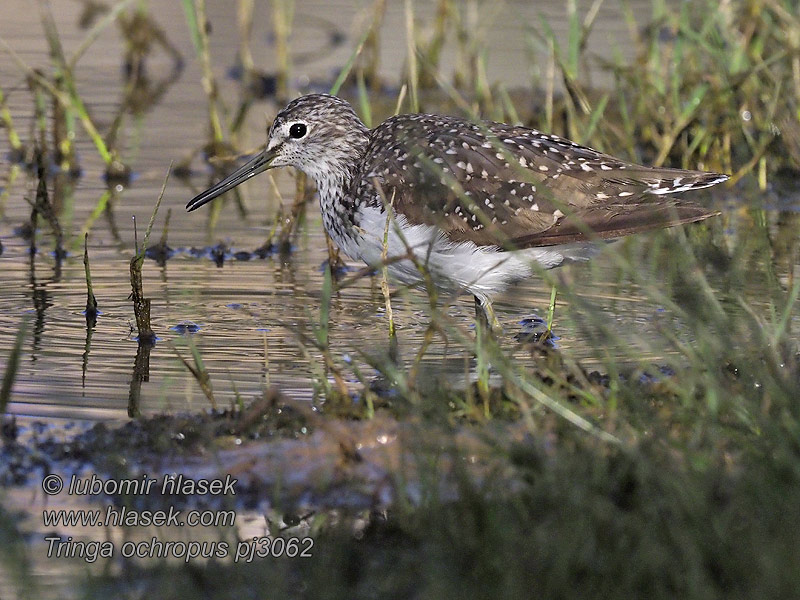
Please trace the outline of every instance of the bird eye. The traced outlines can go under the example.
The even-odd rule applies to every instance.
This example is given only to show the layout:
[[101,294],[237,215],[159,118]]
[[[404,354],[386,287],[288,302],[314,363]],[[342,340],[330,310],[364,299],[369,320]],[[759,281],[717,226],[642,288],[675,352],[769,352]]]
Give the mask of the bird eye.
[[295,139],[299,139],[305,136],[307,129],[306,125],[303,123],[295,123],[290,126],[289,133],[290,137]]

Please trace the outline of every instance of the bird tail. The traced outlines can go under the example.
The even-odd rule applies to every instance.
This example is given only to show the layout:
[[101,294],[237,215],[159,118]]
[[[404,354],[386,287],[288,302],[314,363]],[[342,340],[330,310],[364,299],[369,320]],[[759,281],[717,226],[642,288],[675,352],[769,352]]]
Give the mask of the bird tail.
[[718,173],[697,171],[688,171],[676,169],[654,169],[646,176],[641,178],[642,183],[647,185],[646,193],[659,195],[676,193],[706,188],[726,181],[730,176]]

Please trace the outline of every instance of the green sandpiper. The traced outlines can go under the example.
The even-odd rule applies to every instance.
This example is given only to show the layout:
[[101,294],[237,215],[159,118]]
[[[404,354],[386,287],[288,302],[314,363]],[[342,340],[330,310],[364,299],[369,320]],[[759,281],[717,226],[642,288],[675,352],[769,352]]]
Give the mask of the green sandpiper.
[[265,149],[229,176],[191,200],[186,207],[190,212],[261,172],[276,167],[291,166],[304,172],[316,182],[324,227],[346,256],[375,266],[382,262],[387,214],[391,221],[386,242],[389,276],[404,284],[421,284],[425,269],[434,283],[448,293],[468,292],[474,295],[477,310],[496,325],[490,299],[513,282],[531,276],[537,264],[546,270],[571,261],[585,260],[596,252],[598,242],[653,229],[699,221],[718,213],[697,204],[667,195],[709,187],[729,179],[727,175],[709,172],[640,166],[611,156],[569,140],[526,127],[431,114],[394,115],[373,129],[366,128],[349,103],[333,95],[315,94],[298,97],[277,115],[269,130]]

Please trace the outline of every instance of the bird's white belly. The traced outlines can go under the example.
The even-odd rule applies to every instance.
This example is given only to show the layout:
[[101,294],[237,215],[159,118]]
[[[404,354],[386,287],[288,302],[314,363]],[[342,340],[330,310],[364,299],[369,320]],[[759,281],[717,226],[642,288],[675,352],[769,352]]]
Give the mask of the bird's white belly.
[[[536,267],[547,269],[562,265],[565,261],[589,259],[596,251],[593,244],[575,244],[510,251],[501,251],[495,246],[477,246],[471,242],[451,242],[435,227],[428,225],[410,225],[402,215],[395,215],[389,224],[387,240],[390,277],[404,284],[416,284],[425,282],[419,268],[426,269],[437,286],[451,292],[467,291],[479,297],[489,297],[503,290],[512,282],[531,276]],[[377,266],[382,263],[384,230],[386,226],[386,214],[376,208],[362,206],[358,212],[359,235],[342,239],[334,235],[334,240],[349,257]],[[414,259],[391,260],[408,255],[413,252]]]

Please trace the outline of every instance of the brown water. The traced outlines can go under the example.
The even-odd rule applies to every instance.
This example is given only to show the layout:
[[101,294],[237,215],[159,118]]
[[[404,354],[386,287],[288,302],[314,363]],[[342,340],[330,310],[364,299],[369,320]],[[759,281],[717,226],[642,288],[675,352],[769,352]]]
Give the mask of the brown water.
[[[78,149],[84,174],[63,194],[61,219],[70,253],[59,266],[51,253],[53,242],[46,225],[40,225],[37,256],[28,257],[28,243],[16,229],[28,221],[36,180],[22,172],[5,189],[0,212],[0,235],[4,248],[0,263],[0,360],[5,362],[23,318],[31,320],[9,410],[22,415],[97,418],[125,417],[136,357],[128,266],[134,243],[133,215],[137,217],[141,239],[169,164],[204,144],[206,133],[206,100],[200,84],[201,76],[179,2],[152,3],[152,15],[186,59],[186,67],[155,104],[127,120],[122,132],[122,157],[136,171],[133,183],[115,193],[110,210],[91,227],[89,249],[95,293],[102,313],[95,328],[88,333],[84,319],[85,291],[80,232],[105,190],[101,163],[79,126]],[[189,353],[174,327],[190,322],[200,327],[194,339],[211,374],[217,400],[225,405],[239,393],[246,399],[258,394],[267,379],[292,395],[310,396],[312,367],[298,347],[296,332],[317,323],[323,261],[327,258],[318,209],[312,204],[288,262],[276,256],[246,261],[229,258],[219,267],[207,256],[194,256],[188,249],[226,243],[232,251],[252,251],[264,243],[272,226],[278,199],[263,176],[243,187],[247,215],[243,217],[230,202],[212,231],[208,225],[208,210],[185,214],[185,202],[211,181],[198,157],[191,163],[197,174],[186,181],[170,180],[152,237],[157,241],[168,209],[173,209],[167,244],[178,251],[163,267],[148,259],[144,268],[145,295],[152,299],[153,328],[160,338],[150,355],[148,380],[141,385],[142,412],[206,408],[207,401],[169,342]],[[298,2],[291,44],[297,55],[324,50],[329,30],[341,31],[346,41],[295,67],[292,81],[301,89],[326,89],[350,54],[359,25],[370,14],[350,3]],[[651,325],[659,310],[614,269],[612,259],[601,256],[590,266],[571,267],[563,273],[578,284],[605,317],[618,323],[620,334],[658,361],[661,347]],[[562,33],[566,25],[561,5],[510,2],[495,10],[484,6],[491,78],[512,88],[529,84],[525,28],[537,22],[539,9]],[[334,298],[331,338],[334,354],[386,350],[386,322],[378,281],[368,277]],[[102,34],[80,61],[76,73],[78,87],[95,119],[104,127],[114,117],[122,97],[121,40],[113,25]],[[21,0],[5,0],[0,35],[28,65],[50,71],[38,13]],[[208,17],[213,24],[212,59],[223,97],[232,111],[239,96],[238,84],[224,75],[234,61],[239,39],[231,2],[209,2]],[[551,288],[537,278],[525,283],[497,303],[498,313],[510,337],[519,329],[519,320],[532,314],[545,315]],[[423,293],[411,292],[394,300],[403,354],[413,356],[428,322]],[[382,45],[381,73],[390,84],[401,71],[406,51],[402,3],[389,3]],[[33,118],[31,96],[12,60],[0,61],[0,80],[18,129],[26,138]],[[252,41],[256,61],[269,71],[274,54],[268,5],[257,5]],[[86,34],[77,27],[81,4],[60,0],[52,5],[68,56]],[[623,22],[613,6],[604,6],[591,41],[606,53],[612,40],[626,40]],[[279,107],[267,101],[250,111],[242,148],[255,148],[262,144],[266,125]],[[566,319],[556,324],[561,348],[591,365],[597,353]],[[169,57],[157,51],[147,63],[152,81],[166,80],[172,66]],[[295,190],[290,172],[274,174],[287,208]],[[451,310],[465,326],[472,317],[472,302],[465,296]],[[431,365],[442,356],[443,344],[437,341],[430,353]],[[417,13],[422,23],[429,22],[427,3],[420,3]],[[15,168],[4,161],[1,176],[8,179]],[[0,155],[6,156],[6,138],[0,139]],[[753,288],[746,294],[757,298],[761,291]],[[633,3],[643,16],[645,3]]]

